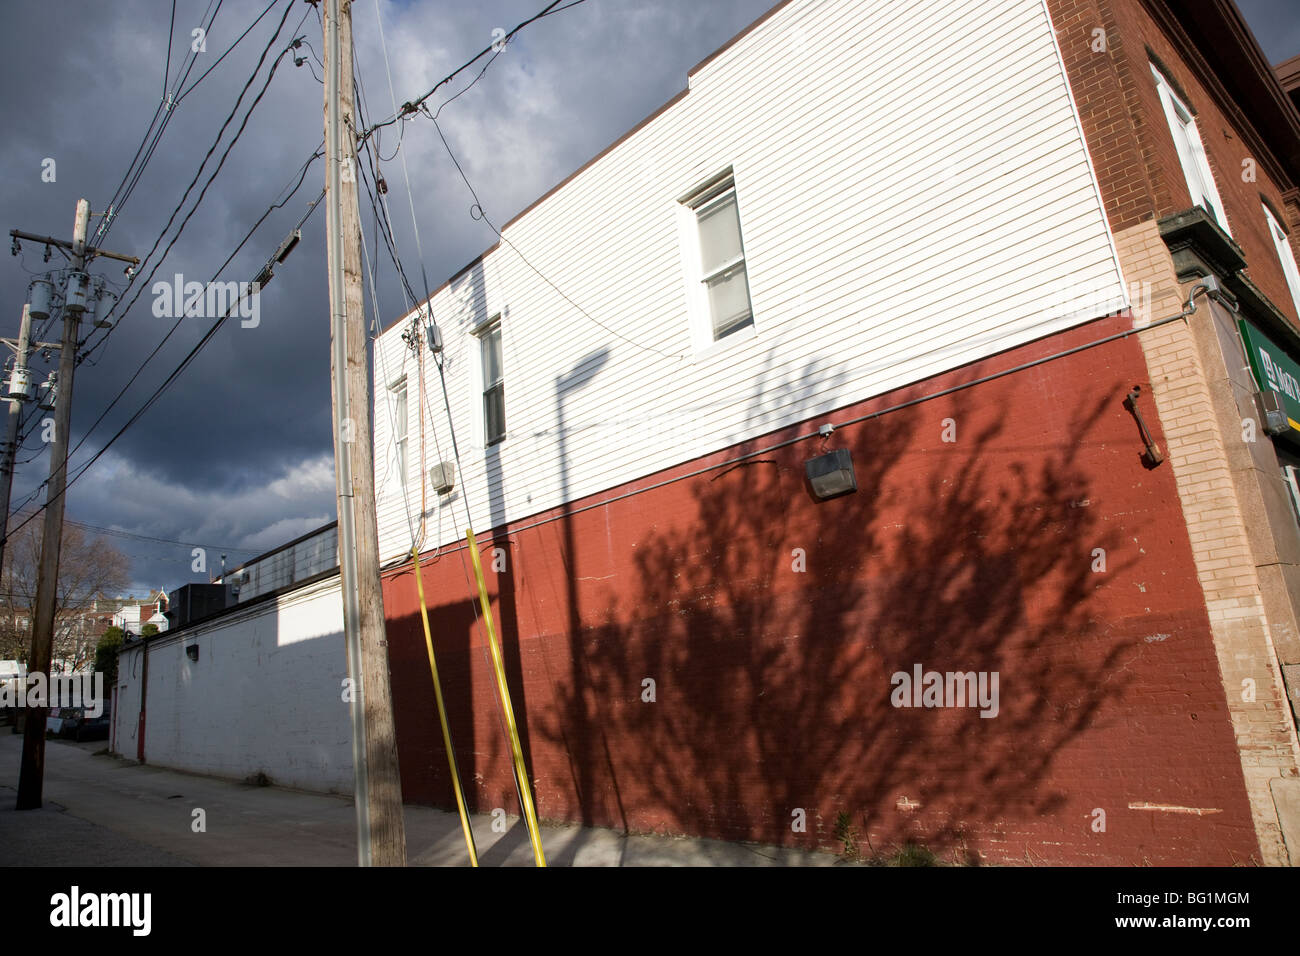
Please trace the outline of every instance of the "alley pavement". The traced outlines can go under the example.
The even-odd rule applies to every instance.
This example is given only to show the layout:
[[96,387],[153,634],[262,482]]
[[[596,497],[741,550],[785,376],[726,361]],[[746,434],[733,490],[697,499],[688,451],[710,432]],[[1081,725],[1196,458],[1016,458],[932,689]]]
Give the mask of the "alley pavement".
[[[166,770],[109,755],[104,742],[75,743],[47,740],[43,808],[35,811],[14,811],[22,738],[3,726],[0,730],[0,865],[179,866],[354,866],[356,862],[355,812],[350,798],[288,790]],[[831,866],[843,862],[834,854],[700,839],[626,835],[609,829],[572,826],[543,826],[543,846],[550,866]],[[408,804],[404,809],[409,864],[421,866],[468,866],[468,855],[457,814]],[[490,814],[471,818],[481,866],[533,866],[527,830],[520,818],[508,818],[506,832],[494,832]],[[205,829],[195,830],[200,817]]]

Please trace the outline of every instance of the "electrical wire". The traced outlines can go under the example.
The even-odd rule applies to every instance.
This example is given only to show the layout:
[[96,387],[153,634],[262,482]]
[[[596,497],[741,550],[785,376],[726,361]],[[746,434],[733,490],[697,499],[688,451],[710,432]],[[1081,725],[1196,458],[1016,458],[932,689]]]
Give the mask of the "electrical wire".
[[575,0],[560,7],[561,0],[556,0],[530,18],[520,23],[503,37],[487,47],[435,84],[427,93],[415,100],[403,104],[389,119],[365,128],[359,137],[358,143],[364,142],[376,131],[399,121],[417,112],[436,91],[453,80],[457,75],[473,66],[479,59],[504,47],[520,31],[531,24],[548,16],[556,14],[585,2],[585,0]]
[[[76,474],[68,478],[63,491],[64,495],[123,434],[155,403],[162,394],[183,372],[219,330],[237,306],[237,301],[214,323],[180,363],[155,390],[152,394],[115,434],[84,464]],[[52,496],[24,521],[5,535],[6,540],[49,506],[58,496]],[[300,219],[294,229],[300,229],[319,205],[319,197]],[[36,491],[48,485],[48,477]],[[262,220],[253,227],[254,231]],[[247,241],[247,235],[240,245]]]
[[[404,291],[408,297],[408,308],[413,308],[415,297],[400,263],[400,258],[397,254],[395,241],[391,229],[391,223],[388,219],[387,205],[384,200],[382,191],[378,189],[379,175],[377,169],[372,169],[376,182],[376,193],[379,193],[379,204],[383,210],[383,219],[386,223],[385,242],[401,280]],[[435,357],[435,362],[438,368],[455,462],[458,474],[464,475],[450,407],[443,364],[443,355],[439,352]],[[467,591],[470,596],[470,603],[477,627],[483,626],[478,607],[478,594],[470,579],[463,548],[460,552],[462,571],[466,581]],[[529,805],[524,792],[525,782],[521,780],[517,768],[513,774],[522,812],[526,812],[525,808]],[[460,498],[466,514],[466,529],[472,528],[472,521],[466,496],[461,493]],[[504,722],[503,714],[498,712],[497,717],[501,733],[508,739],[512,739]],[[420,561],[418,545],[413,547],[411,560],[418,575]],[[425,277],[425,304],[431,306],[431,298],[428,288],[427,277]],[[381,41],[387,67],[388,56],[382,33],[382,21],[380,25]],[[416,348],[422,348],[420,341],[420,331],[417,324],[415,339]],[[488,659],[487,647],[482,647],[484,662],[491,668],[492,664]],[[408,198],[411,198],[409,176],[405,176],[405,183],[408,193]],[[379,343],[375,342],[375,351],[382,357],[383,351]],[[419,408],[417,402],[417,412],[420,416],[423,425],[424,408]],[[420,308],[416,315],[428,314],[431,321],[433,315]],[[440,539],[434,556],[435,560],[441,550],[441,541]],[[411,199],[413,226],[415,218],[413,199]],[[379,209],[375,209],[377,225],[380,219]],[[439,508],[439,526],[441,529],[441,502]],[[423,259],[421,255],[421,272],[424,277]],[[396,562],[396,567],[405,563],[405,557],[400,562]],[[363,137],[360,142],[366,144],[369,155],[368,144]],[[504,710],[506,703],[504,697],[501,702]],[[375,204],[374,197],[370,196],[373,208]],[[376,1],[376,13],[378,19],[379,9]],[[418,245],[418,226],[416,226],[417,243]],[[421,391],[423,394],[423,381],[421,381]],[[423,538],[423,528],[421,528],[421,538]],[[427,394],[424,402],[427,407]],[[402,143],[399,141],[398,153]],[[366,191],[369,197],[369,186]],[[390,94],[392,90],[390,78]],[[422,483],[424,479],[423,473],[421,477]],[[377,147],[374,153],[378,153]]]
[[166,100],[168,93],[168,82],[170,75],[170,66],[172,47],[174,44],[174,31],[176,8],[176,0],[172,0],[169,28],[169,36],[168,40],[166,61],[163,76],[163,87],[162,94],[163,100]]
[[[153,349],[83,435],[69,453],[69,458],[83,445],[90,435],[122,398],[138,378],[148,364],[161,350],[166,343],[183,323],[185,316],[183,312],[176,319],[173,325],[155,345]],[[236,247],[214,273],[208,283],[215,282],[271,213],[287,204],[300,188],[311,165],[323,152],[319,149],[301,166],[296,184],[284,199],[272,204],[259,218]],[[319,197],[311,206],[312,210],[319,201]],[[94,349],[85,354],[92,354]]]
[[566,294],[560,287],[537,268],[495,225],[488,216],[476,192],[451,148],[436,119],[430,115],[440,140],[474,201],[470,211],[471,218],[482,221],[488,226],[501,242],[505,243],[529,268],[571,306],[592,323],[617,338],[643,351],[682,361],[686,358],[683,353],[670,353],[639,343],[598,320]]
[[[163,95],[135,153],[122,179],[106,207],[105,217],[91,242],[98,247],[107,237],[122,207],[138,182],[161,139],[181,97],[172,99],[168,90],[167,77],[165,73]],[[178,84],[182,85],[197,61],[197,51],[192,49],[188,64],[181,75]],[[224,0],[217,0],[217,5],[205,29],[210,31],[219,13]],[[204,16],[200,18],[201,26],[208,13],[205,9]],[[161,114],[163,118],[155,132]]]
[[[186,541],[133,533],[118,529],[103,527],[65,517],[64,523],[104,535],[155,543],[168,544],[189,547],[201,547],[211,551],[226,553],[236,553],[257,554],[256,549],[238,548],[192,541]],[[15,511],[11,517],[17,517],[19,512]]]
[[270,12],[280,0],[273,0],[263,11],[217,59],[214,63],[189,86],[182,91],[176,98],[176,103],[180,102],[210,74],[239,44],[266,14]]
[[[176,219],[202,175],[209,160],[216,151],[225,133],[237,114],[245,96],[256,80],[262,66],[280,34],[292,8],[288,5],[274,34],[263,50],[251,75],[241,90],[234,106],[220,128],[217,135],[195,174],[149,251],[142,259],[122,296],[103,317],[106,322],[118,310],[128,290],[133,286]],[[204,185],[198,197],[147,278],[131,301],[119,311],[124,316],[139,298],[199,207],[207,191],[245,128],[250,117],[267,90],[281,61],[289,48],[287,47],[275,59],[261,90],[249,108],[238,130],[221,157],[216,168]],[[96,348],[109,338],[121,322],[110,327]],[[305,13],[295,32],[306,18]]]
[[[374,217],[376,261],[378,257],[378,238],[382,231],[395,265],[399,262],[392,239],[386,204],[379,186],[382,181],[376,159],[380,147],[377,138],[372,151],[370,142],[362,145],[370,166],[359,162],[360,180],[364,186]],[[400,478],[400,485],[412,548],[417,551],[424,543],[427,513],[425,494],[426,476],[424,466],[423,417],[417,396],[416,408],[421,420],[420,474],[421,492],[421,506],[418,530],[412,518],[408,484],[409,460]],[[388,372],[385,353],[378,340],[382,329],[378,297],[370,255],[363,238],[361,246],[370,286],[372,307],[371,338],[383,383],[388,387],[393,380]],[[363,123],[368,107],[359,71],[355,70],[354,93],[357,116]],[[397,424],[393,404],[385,393],[384,400],[388,412],[390,445],[396,446]],[[399,267],[403,291],[407,296],[408,311],[415,304],[407,282]],[[401,376],[405,377],[407,350],[403,350]],[[373,194],[367,179],[367,171],[374,180],[375,188]],[[414,345],[422,359],[418,330]],[[391,461],[385,449],[385,468]],[[376,484],[383,487],[387,482],[387,471],[383,481]],[[418,395],[423,396],[423,383],[421,379]],[[355,43],[352,56],[356,63]],[[407,412],[409,422],[409,390]],[[406,441],[409,452],[409,435]]]

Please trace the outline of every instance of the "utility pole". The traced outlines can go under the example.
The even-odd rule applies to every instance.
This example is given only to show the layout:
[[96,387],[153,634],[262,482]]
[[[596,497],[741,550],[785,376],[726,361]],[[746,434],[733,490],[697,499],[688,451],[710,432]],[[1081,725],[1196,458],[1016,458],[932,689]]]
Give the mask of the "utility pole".
[[[15,238],[33,238],[71,251],[71,269],[67,275],[63,311],[63,330],[58,373],[58,384],[44,518],[42,546],[38,569],[36,601],[33,616],[32,648],[27,672],[50,675],[57,596],[57,584],[65,502],[66,472],[74,372],[77,358],[78,327],[89,297],[93,295],[89,274],[84,271],[87,261],[86,236],[91,207],[86,199],[77,202],[72,243],[12,231]],[[41,706],[28,706],[16,806],[17,810],[38,809],[42,804],[45,735],[48,701],[40,701]],[[101,254],[129,262],[132,258],[93,250],[91,254]]]
[[[15,351],[15,366],[9,389],[10,396],[5,441],[0,453],[0,538],[0,577],[2,577],[6,549],[9,508],[19,440],[18,435],[24,401],[30,399],[31,386],[28,365],[29,354],[33,346],[30,340],[31,323],[30,306],[24,303],[21,319],[19,335],[16,340],[0,339]],[[57,348],[57,344],[37,342],[35,348]]]
[[353,91],[351,0],[325,0],[324,33],[327,252],[331,327],[331,370],[341,586],[352,700],[354,773],[359,865],[404,866],[406,861],[402,800],[391,696],[379,561],[371,425],[370,378],[362,296],[361,237],[356,176],[356,136]]

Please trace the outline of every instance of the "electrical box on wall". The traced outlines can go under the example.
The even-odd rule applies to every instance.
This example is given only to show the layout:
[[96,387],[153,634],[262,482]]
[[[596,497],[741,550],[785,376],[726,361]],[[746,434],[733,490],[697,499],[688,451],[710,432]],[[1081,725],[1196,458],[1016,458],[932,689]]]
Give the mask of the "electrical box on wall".
[[453,490],[455,479],[455,462],[441,462],[429,469],[429,478],[434,491],[438,494],[448,494]]
[[1275,391],[1270,388],[1257,393],[1256,400],[1259,406],[1261,419],[1265,432],[1270,435],[1286,434],[1290,429],[1287,413],[1282,403],[1281,396]]

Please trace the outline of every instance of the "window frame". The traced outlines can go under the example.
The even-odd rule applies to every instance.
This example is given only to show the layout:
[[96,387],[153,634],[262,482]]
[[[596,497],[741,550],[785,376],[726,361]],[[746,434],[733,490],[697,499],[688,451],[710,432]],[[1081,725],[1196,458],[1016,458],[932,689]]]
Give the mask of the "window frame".
[[[757,319],[749,276],[749,257],[745,245],[745,229],[734,170],[729,168],[706,181],[678,199],[679,227],[688,282],[688,307],[691,319],[693,345],[698,358],[752,337],[757,331]],[[729,203],[734,208],[739,253],[710,269],[705,268],[701,231],[702,218]],[[742,270],[748,309],[747,316],[731,324],[719,335],[709,294],[712,283],[735,275]]]
[[[475,370],[476,420],[475,434],[481,447],[486,448],[501,444],[507,437],[504,402],[504,348],[502,316],[498,313],[475,328],[473,334],[476,343],[477,359],[474,365]],[[499,376],[494,382],[488,383],[486,372],[486,350],[489,340],[495,334]],[[489,393],[493,391],[499,391],[500,419],[500,434],[494,436],[490,430],[489,405]]]
[[408,485],[409,443],[409,397],[407,376],[403,376],[389,385],[390,419],[393,430],[392,437],[397,464],[399,485],[404,491]]
[[1266,219],[1266,225],[1278,256],[1285,280],[1290,292],[1298,316],[1300,316],[1300,268],[1290,241],[1289,235],[1267,204],[1261,203]]
[[1151,69],[1176,151],[1183,171],[1185,182],[1194,204],[1204,209],[1206,199],[1210,201],[1212,208],[1206,209],[1211,218],[1231,237],[1226,208],[1219,192],[1203,141],[1200,135],[1196,115],[1175,91],[1172,80],[1152,62]]

